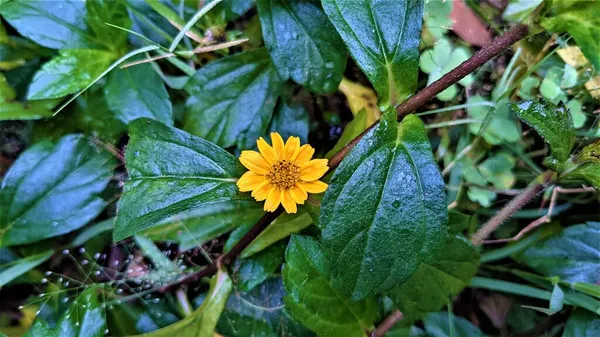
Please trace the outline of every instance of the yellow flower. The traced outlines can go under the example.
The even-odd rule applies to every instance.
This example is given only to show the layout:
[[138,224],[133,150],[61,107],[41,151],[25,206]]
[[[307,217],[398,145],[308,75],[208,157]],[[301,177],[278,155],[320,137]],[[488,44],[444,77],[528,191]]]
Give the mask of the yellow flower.
[[266,200],[264,206],[265,211],[274,212],[281,203],[287,213],[297,213],[297,204],[303,204],[308,197],[308,193],[323,193],[329,185],[318,180],[328,171],[327,159],[311,159],[315,150],[308,144],[300,146],[300,138],[290,136],[285,144],[281,136],[274,131],[271,135],[272,147],[262,137],[257,140],[257,145],[260,152],[252,151],[241,151],[240,162],[249,170],[237,181],[237,185],[242,192],[252,191],[252,196],[258,201]]

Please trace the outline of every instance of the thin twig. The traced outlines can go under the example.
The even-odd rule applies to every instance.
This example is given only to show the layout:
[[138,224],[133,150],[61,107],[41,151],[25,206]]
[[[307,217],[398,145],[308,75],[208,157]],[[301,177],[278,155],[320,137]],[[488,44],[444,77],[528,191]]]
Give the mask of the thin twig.
[[391,314],[386,317],[373,331],[370,336],[373,337],[383,337],[387,331],[391,329],[395,324],[404,318],[403,313],[398,310],[394,310]]
[[509,218],[517,211],[523,207],[548,186],[553,180],[555,176],[555,173],[551,171],[546,171],[539,176],[526,188],[501,209],[498,213],[486,222],[471,238],[472,245],[480,245],[492,233],[497,229]]

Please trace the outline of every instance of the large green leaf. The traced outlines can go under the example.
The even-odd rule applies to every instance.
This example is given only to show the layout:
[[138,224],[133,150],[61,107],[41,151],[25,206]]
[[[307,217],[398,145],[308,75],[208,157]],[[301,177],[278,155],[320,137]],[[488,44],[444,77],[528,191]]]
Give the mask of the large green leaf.
[[278,336],[285,337],[310,337],[315,335],[312,332],[302,326],[291,319],[286,312],[283,300],[285,292],[281,278],[270,278],[252,290],[247,292],[240,291],[237,288],[229,298],[225,309],[219,320],[217,327],[217,331],[227,337],[249,337],[247,336],[274,337]]
[[187,250],[201,245],[211,240],[236,228],[254,225],[264,214],[262,205],[253,200],[228,200],[223,202],[214,203],[193,211],[180,214],[174,219],[165,224],[145,230],[143,233],[155,240],[162,241],[178,242],[180,250]]
[[423,124],[417,116],[409,115],[398,125],[394,111],[388,111],[379,126],[368,133],[345,158],[336,171],[324,196],[319,224],[323,228],[322,241],[332,262],[332,283],[341,292],[355,300],[386,291],[409,279],[421,262],[434,262],[444,244],[446,235],[447,211],[444,192],[444,182],[434,159]]
[[522,120],[537,131],[545,140],[548,144],[551,150],[551,154],[552,158],[549,163],[553,165],[563,163],[568,159],[576,140],[576,134],[570,113],[562,106],[556,106],[550,103],[542,101],[537,102],[533,101],[525,101],[517,103],[510,103],[511,110]]
[[126,124],[138,118],[146,117],[155,119],[167,125],[173,125],[173,120],[172,105],[169,99],[169,96],[162,80],[159,75],[155,72],[150,64],[143,64],[121,69],[118,68],[111,71],[104,89],[105,96],[109,107],[115,114],[117,118]]
[[79,228],[97,216],[104,208],[106,203],[99,195],[109,182],[115,162],[111,154],[98,148],[88,139],[78,135],[68,135],[59,140],[56,144],[47,141],[35,144],[22,154],[12,166],[4,178],[0,195],[0,246],[8,246],[33,242],[67,233]]
[[141,118],[129,124],[130,138],[126,153],[126,165],[130,179],[124,186],[124,192],[119,202],[117,218],[113,234],[115,241],[123,239],[140,231],[157,225],[182,213],[212,204],[240,198],[236,184],[237,177],[243,170],[235,157],[212,143],[151,119]]
[[404,315],[404,320],[413,321],[419,319],[427,313],[439,310],[468,285],[470,280],[476,272],[479,264],[479,255],[470,242],[460,235],[449,234],[444,247],[442,256],[437,260],[431,263],[422,263],[414,274],[410,277],[408,281],[390,291],[389,296]]
[[97,291],[97,287],[91,286],[80,294],[75,301],[64,313],[57,324],[56,328],[52,328],[39,318],[25,337],[101,337],[105,336],[106,324],[105,313],[105,309],[101,304],[98,298]]
[[323,11],[318,0],[270,0],[266,1],[258,1],[257,5],[265,44],[280,75],[285,79],[289,78],[317,93],[329,93],[336,90],[341,80],[346,64],[347,54],[344,43]]
[[596,315],[587,311],[580,310],[572,313],[566,323],[562,337],[581,337],[596,336],[600,335],[600,318]]
[[413,94],[417,86],[418,64],[419,54],[418,50],[423,16],[423,1],[417,0],[373,1],[369,0],[322,0],[323,6],[325,11],[346,44],[353,58],[369,79],[379,95],[379,105],[384,107],[404,101],[407,97]]
[[204,299],[201,306],[194,311],[191,315],[173,324],[159,330],[138,336],[155,337],[213,337],[215,328],[232,289],[232,284],[231,280],[225,271],[219,270],[217,274],[211,278],[209,293]]
[[59,55],[55,57],[43,65],[41,69],[36,73],[29,87],[27,98],[31,100],[54,98],[65,96],[76,92],[86,87],[107,68],[116,57],[112,52],[90,49],[74,49],[70,50],[61,50]]
[[290,240],[286,253],[286,263],[283,268],[283,279],[287,294],[284,298],[284,303],[292,316],[320,336],[327,337],[345,336],[350,337],[366,337],[366,330],[371,328],[377,314],[377,302],[371,297],[361,301],[351,301],[331,286],[331,267],[320,244],[312,238],[293,235]]
[[53,255],[54,251],[53,250],[49,250],[43,252],[25,257],[7,264],[0,265],[0,289],[6,285],[10,282],[46,261]]
[[64,0],[59,7],[56,2],[50,1],[13,0],[2,4],[0,11],[4,19],[10,23],[20,34],[45,47],[56,49],[95,47],[98,43],[93,38],[86,24],[86,2],[77,0]]
[[569,32],[583,53],[597,71],[600,71],[600,17],[598,14],[598,4],[594,1],[576,0],[568,1],[554,0],[549,2],[546,6],[548,9],[547,17],[541,20],[542,27],[554,33]]
[[186,103],[186,111],[184,123],[184,129],[191,133],[202,137],[223,147],[230,147],[236,145],[241,148],[250,148],[255,146],[256,139],[265,133],[270,122],[281,85],[281,81],[272,63],[266,50],[260,49],[224,58],[207,65],[198,70],[188,83],[186,89],[191,95]]
[[588,223],[568,227],[560,234],[539,242],[523,251],[517,256],[518,260],[544,275],[552,277],[557,276],[564,280],[572,283],[579,282],[583,282],[591,284],[598,284],[600,281],[600,275],[597,270],[600,270],[600,245],[598,245],[598,239],[600,236],[600,222],[588,222]]

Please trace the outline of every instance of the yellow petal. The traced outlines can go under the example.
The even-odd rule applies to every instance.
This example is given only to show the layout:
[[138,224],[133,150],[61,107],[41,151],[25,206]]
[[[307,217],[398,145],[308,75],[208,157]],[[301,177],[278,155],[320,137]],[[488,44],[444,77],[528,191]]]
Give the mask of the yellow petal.
[[301,168],[300,175],[300,179],[303,181],[312,181],[316,180],[320,178],[327,172],[328,168],[327,164],[329,160],[325,159],[314,159],[304,164]]
[[286,159],[285,156],[285,147],[284,142],[281,136],[276,132],[273,132],[269,135],[271,135],[272,144],[278,159]]
[[259,150],[259,151],[267,162],[271,165],[276,161],[276,153],[274,149],[265,141],[263,137],[260,137],[257,141],[257,146]]
[[309,193],[320,193],[324,192],[327,188],[328,186],[327,184],[317,180],[318,181],[306,182],[299,182],[299,185],[303,188]]
[[294,161],[299,164],[302,164],[309,161],[312,157],[315,151],[315,149],[311,146],[308,144],[304,144],[306,145],[301,146],[296,156],[291,158],[292,161]]
[[273,212],[276,210],[279,205],[281,201],[281,194],[279,190],[275,188],[271,188],[268,193],[264,206],[264,210],[266,211]]
[[258,201],[262,201],[266,199],[268,195],[268,193],[273,186],[270,184],[269,180],[265,180],[259,184],[253,191],[251,195],[253,197]]
[[285,157],[288,159],[293,158],[299,150],[300,148],[300,141],[299,137],[290,136],[287,141],[285,145]]
[[265,176],[257,174],[251,171],[248,171],[241,176],[237,182],[237,185],[240,190],[240,191],[245,192],[253,190],[261,183],[265,180]]
[[280,196],[281,202],[286,212],[290,214],[293,214],[297,212],[297,206],[290,194],[289,190],[282,190]]
[[290,194],[293,200],[298,204],[304,204],[304,202],[308,197],[308,195],[306,191],[298,184],[297,184],[290,189]]
[[265,175],[269,172],[269,165],[264,158],[259,152],[247,150],[241,152],[240,161],[246,168],[258,174]]

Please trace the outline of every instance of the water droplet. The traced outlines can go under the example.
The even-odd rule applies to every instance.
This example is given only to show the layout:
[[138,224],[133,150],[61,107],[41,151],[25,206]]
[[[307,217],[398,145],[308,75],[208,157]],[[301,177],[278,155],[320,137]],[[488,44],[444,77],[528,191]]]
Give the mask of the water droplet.
[[52,227],[56,227],[58,224],[58,222],[54,222],[56,221],[50,223],[51,228]]
[[326,62],[325,65],[326,68],[329,69],[333,69],[335,65],[334,62]]
[[69,254],[69,250],[68,249],[64,249],[62,252],[63,255]]
[[79,250],[79,254],[80,253],[82,254],[86,252],[85,248],[83,247],[82,246]]
[[395,208],[399,208],[401,204],[399,200],[395,200],[392,204],[393,207]]

